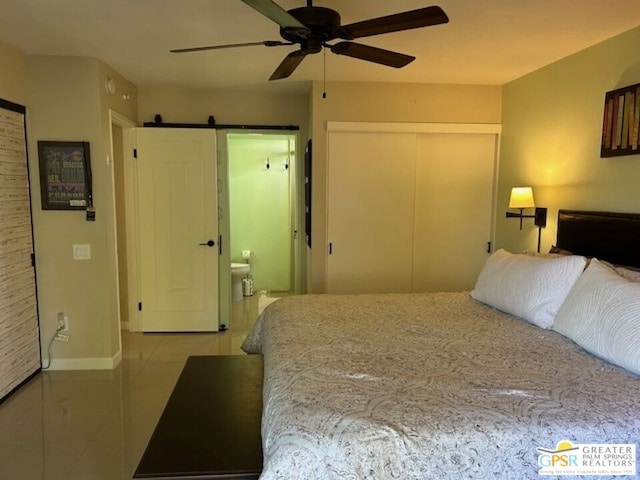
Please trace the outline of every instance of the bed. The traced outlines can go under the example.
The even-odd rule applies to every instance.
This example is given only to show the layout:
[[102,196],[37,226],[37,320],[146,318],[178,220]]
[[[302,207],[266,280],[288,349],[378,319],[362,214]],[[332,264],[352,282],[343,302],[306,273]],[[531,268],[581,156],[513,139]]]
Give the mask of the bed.
[[[494,254],[480,276],[474,292],[371,295],[309,295],[284,298],[266,308],[242,346],[245,351],[264,355],[262,438],[264,463],[261,479],[385,479],[536,478],[541,471],[541,451],[560,451],[560,445],[617,444],[637,447],[640,435],[640,367],[635,349],[640,345],[638,321],[640,284],[622,277],[609,265],[592,259],[585,271],[586,255],[639,267],[640,215],[560,210],[557,249],[575,255],[541,256]],[[602,305],[591,303],[593,283],[600,289],[610,281],[631,299],[630,314],[623,315],[627,323],[616,324],[601,353],[602,338],[593,339],[592,331],[610,332],[599,324],[612,308],[607,299]],[[543,273],[534,289],[540,289],[541,308],[518,310],[515,316],[477,299],[499,285],[507,289],[507,304],[519,295],[528,295],[532,288],[517,283],[539,275],[527,267]],[[525,280],[491,276],[491,268],[512,273],[526,263]],[[610,352],[611,339],[624,342],[622,361]],[[615,236],[599,234],[604,224]],[[628,301],[614,297],[615,306]],[[610,246],[628,242],[622,250]],[[573,276],[566,286],[559,280]]]

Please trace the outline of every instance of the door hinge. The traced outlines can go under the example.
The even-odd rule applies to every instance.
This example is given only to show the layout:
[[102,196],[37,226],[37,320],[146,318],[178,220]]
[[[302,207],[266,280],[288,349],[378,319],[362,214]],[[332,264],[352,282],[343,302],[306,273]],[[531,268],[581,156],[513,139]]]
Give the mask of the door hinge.
[[142,302],[139,302],[138,305],[138,311],[142,311]]
[[487,244],[487,253],[491,253],[492,242],[490,241],[488,241]]
[[31,266],[34,267],[35,267],[35,253],[31,253],[30,255],[31,259]]
[[138,158],[137,155],[137,148],[134,148],[133,151],[133,157],[137,159]]
[[333,254],[332,253],[332,242],[330,242],[329,245],[329,255]]

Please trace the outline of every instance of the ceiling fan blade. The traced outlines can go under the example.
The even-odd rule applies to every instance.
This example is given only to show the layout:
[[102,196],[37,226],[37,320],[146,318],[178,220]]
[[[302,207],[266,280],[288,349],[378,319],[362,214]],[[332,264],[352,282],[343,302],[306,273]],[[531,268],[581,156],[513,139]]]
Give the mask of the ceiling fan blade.
[[396,68],[401,68],[413,61],[415,57],[395,52],[353,42],[340,42],[330,47],[332,52],[340,55],[344,55],[359,59],[384,65]]
[[178,49],[173,49],[169,51],[172,53],[178,53],[193,52],[211,50],[231,48],[253,46],[261,45],[269,47],[278,46],[292,45],[292,43],[283,42],[279,41],[262,41],[260,42],[254,42],[242,43],[207,46],[186,48]]
[[303,60],[307,54],[299,50],[291,53],[285,58],[273,73],[269,79],[270,81],[275,80],[281,79],[289,77],[300,64]]
[[418,28],[447,23],[449,19],[445,12],[439,6],[432,6],[424,8],[372,19],[346,25],[341,27],[338,33],[339,38],[348,40],[382,34]]
[[256,10],[276,23],[281,27],[291,31],[299,31],[301,36],[310,33],[310,29],[303,24],[281,7],[271,0],[241,0],[246,4]]

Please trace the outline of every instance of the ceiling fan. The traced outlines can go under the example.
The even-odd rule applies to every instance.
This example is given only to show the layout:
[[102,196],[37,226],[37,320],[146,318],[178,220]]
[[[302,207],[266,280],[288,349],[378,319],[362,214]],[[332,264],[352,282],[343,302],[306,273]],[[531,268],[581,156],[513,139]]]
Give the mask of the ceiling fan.
[[[392,51],[357,43],[353,39],[447,23],[449,19],[443,10],[437,5],[362,21],[343,26],[338,12],[329,8],[313,6],[313,0],[307,0],[307,6],[292,9],[287,11],[271,0],[241,0],[246,4],[281,26],[280,33],[285,42],[277,40],[186,48],[170,50],[174,53],[178,53],[261,45],[269,47],[299,44],[300,48],[286,56],[268,80],[276,80],[289,77],[300,64],[307,55],[321,52],[324,47],[339,55],[343,55],[400,69],[413,61],[415,57]],[[331,44],[327,43],[336,39],[346,40]]]

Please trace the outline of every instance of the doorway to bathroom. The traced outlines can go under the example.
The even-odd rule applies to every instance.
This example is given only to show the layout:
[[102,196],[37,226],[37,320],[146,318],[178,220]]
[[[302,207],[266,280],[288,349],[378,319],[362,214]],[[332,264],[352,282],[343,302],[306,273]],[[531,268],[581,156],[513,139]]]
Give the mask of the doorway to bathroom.
[[220,143],[218,169],[220,177],[228,180],[222,187],[223,199],[220,212],[221,230],[226,238],[226,252],[229,259],[221,258],[221,262],[229,263],[229,270],[225,275],[229,282],[228,297],[232,303],[249,300],[253,297],[276,297],[299,292],[300,275],[298,266],[300,251],[298,229],[300,212],[298,197],[300,193],[298,177],[301,173],[296,164],[298,137],[296,132],[280,131],[238,132],[226,131],[218,134],[224,137]]

